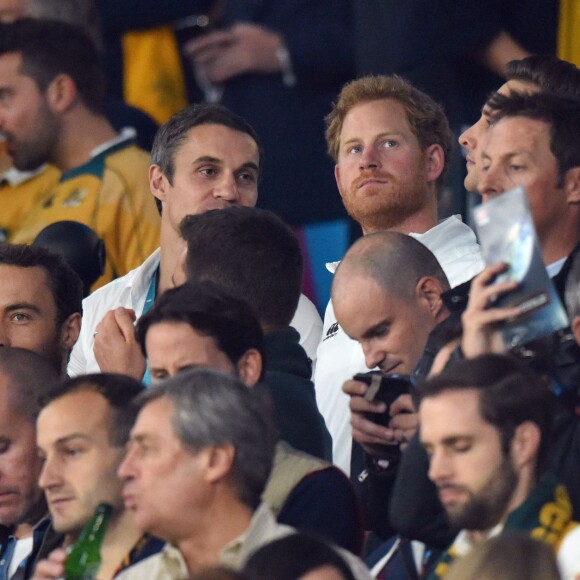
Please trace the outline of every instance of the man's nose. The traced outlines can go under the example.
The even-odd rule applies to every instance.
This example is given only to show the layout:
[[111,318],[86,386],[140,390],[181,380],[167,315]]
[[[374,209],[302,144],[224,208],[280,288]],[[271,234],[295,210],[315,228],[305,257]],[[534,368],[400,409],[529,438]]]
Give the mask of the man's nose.
[[380,161],[380,157],[378,153],[374,147],[368,146],[370,147],[365,147],[361,153],[359,160],[359,168],[364,169],[375,167],[379,167],[381,165]]
[[481,172],[478,187],[478,192],[485,197],[491,197],[502,193],[509,188],[499,169],[493,168],[489,168],[485,169]]
[[231,202],[237,202],[240,198],[238,188],[238,184],[234,175],[225,175],[215,187],[214,192],[215,197],[224,199]]

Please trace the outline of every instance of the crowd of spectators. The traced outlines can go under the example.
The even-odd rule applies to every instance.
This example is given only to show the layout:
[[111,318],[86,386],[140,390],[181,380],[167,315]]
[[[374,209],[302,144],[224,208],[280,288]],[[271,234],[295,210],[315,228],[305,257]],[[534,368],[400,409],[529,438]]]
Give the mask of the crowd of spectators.
[[[101,504],[110,506],[95,577],[101,580],[270,579],[580,579],[580,74],[573,39],[580,29],[573,2],[410,2],[238,0],[145,1],[73,0],[0,0],[0,427],[0,577],[15,580],[64,578],[70,551]],[[312,227],[341,222],[348,235],[330,242],[331,293],[322,320],[320,296],[305,296],[316,248],[304,246]],[[509,225],[495,255],[468,224]],[[547,331],[544,321],[551,311],[561,312]],[[546,280],[540,288],[530,279],[532,270]],[[500,201],[508,215],[492,218]]]

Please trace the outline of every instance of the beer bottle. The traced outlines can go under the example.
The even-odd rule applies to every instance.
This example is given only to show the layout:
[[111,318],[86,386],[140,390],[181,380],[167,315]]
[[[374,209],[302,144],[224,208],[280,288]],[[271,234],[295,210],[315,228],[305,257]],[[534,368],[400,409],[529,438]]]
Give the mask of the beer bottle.
[[96,509],[95,514],[82,531],[77,542],[72,547],[66,559],[64,578],[66,580],[95,580],[101,563],[101,557],[100,550],[112,508],[109,504],[101,503]]

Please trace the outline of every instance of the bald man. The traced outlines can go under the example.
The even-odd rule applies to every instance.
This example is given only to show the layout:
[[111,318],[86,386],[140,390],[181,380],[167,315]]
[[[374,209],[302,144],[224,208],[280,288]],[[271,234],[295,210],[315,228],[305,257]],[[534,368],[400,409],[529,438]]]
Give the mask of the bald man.
[[[335,274],[332,289],[332,300],[337,320],[348,336],[361,344],[367,367],[378,368],[385,373],[413,374],[425,350],[432,331],[450,317],[450,313],[440,296],[449,289],[448,279],[431,251],[415,239],[395,232],[378,232],[359,239],[346,254]],[[353,438],[363,446],[367,452],[375,453],[377,446],[400,444],[413,434],[414,426],[404,421],[405,430],[398,419],[394,416],[391,427],[382,427],[364,418],[362,412],[382,412],[383,406],[372,404],[362,398],[368,387],[360,381],[347,381],[342,389],[351,396]],[[396,410],[412,411],[410,397],[404,396],[406,402],[394,402]]]
[[[417,372],[422,375],[428,372],[435,354],[447,341],[458,322],[443,302],[442,294],[450,289],[448,280],[435,256],[421,243],[409,236],[393,232],[378,232],[359,239],[349,250],[336,271],[332,288],[332,301],[337,320],[348,336],[361,344],[367,367],[378,367],[382,372],[411,375]],[[391,419],[386,427],[373,422],[365,417],[365,413],[379,413],[387,411],[383,403],[372,403],[363,398],[369,387],[361,381],[349,380],[343,384],[343,391],[350,396],[352,439],[361,444],[366,454],[365,465],[369,474],[365,484],[369,491],[364,494],[367,521],[371,529],[383,536],[389,535],[387,508],[390,486],[383,480],[394,476],[399,457],[399,447],[404,447],[414,434],[417,426],[417,418],[410,395],[401,395],[388,409]],[[389,466],[389,475],[374,469],[378,465]]]

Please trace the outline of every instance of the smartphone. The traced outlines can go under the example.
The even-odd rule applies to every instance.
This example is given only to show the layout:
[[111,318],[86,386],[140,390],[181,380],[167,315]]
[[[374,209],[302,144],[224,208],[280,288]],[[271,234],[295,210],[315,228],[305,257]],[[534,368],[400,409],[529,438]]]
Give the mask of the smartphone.
[[406,394],[410,394],[413,386],[413,381],[410,376],[401,374],[386,374],[379,371],[372,371],[365,373],[357,373],[352,379],[366,383],[369,387],[364,397],[369,402],[376,401],[384,402],[387,406],[387,410],[383,413],[365,413],[365,417],[374,422],[382,425],[387,426],[391,417],[389,410],[392,403],[401,395]]

